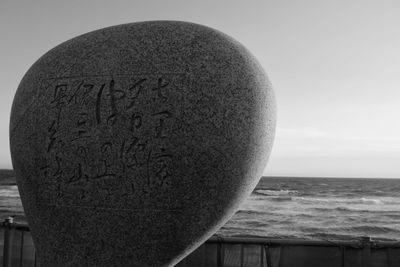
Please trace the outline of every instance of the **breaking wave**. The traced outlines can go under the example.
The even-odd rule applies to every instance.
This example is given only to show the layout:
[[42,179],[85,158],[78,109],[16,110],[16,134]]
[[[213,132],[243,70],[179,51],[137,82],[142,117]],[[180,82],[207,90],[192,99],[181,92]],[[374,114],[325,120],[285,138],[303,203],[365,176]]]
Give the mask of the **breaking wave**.
[[283,189],[279,190],[273,189],[257,189],[252,193],[268,196],[281,196],[294,195],[298,195],[298,191],[296,190],[289,190]]

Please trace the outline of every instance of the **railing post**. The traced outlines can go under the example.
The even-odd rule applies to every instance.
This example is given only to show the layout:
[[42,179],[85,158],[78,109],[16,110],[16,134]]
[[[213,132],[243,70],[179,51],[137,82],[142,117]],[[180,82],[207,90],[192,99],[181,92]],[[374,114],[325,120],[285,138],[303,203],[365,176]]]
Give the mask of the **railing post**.
[[342,267],[346,267],[346,248],[345,246],[341,246],[341,261],[342,259],[341,265]]
[[3,267],[11,267],[12,255],[12,243],[14,230],[12,228],[13,219],[12,217],[8,217],[4,222],[4,238],[3,257]]
[[23,265],[23,260],[24,254],[23,256],[24,248],[24,232],[26,231],[21,231],[21,235],[20,250],[20,267],[24,266]]
[[[264,245],[260,245],[260,267],[264,267]],[[269,265],[268,267],[270,267]]]
[[244,246],[242,243],[240,246],[240,267],[243,267],[244,263]]
[[[264,246],[265,250],[266,261],[267,267],[268,267],[272,266],[271,255],[269,250],[270,246],[271,245],[266,245]],[[278,266],[280,261],[279,259]]]
[[217,243],[217,267],[223,267],[224,265],[224,249],[222,241]]
[[371,237],[362,237],[361,239],[362,249],[363,247],[362,256],[362,267],[367,267],[369,266],[371,250],[371,245],[372,241]]

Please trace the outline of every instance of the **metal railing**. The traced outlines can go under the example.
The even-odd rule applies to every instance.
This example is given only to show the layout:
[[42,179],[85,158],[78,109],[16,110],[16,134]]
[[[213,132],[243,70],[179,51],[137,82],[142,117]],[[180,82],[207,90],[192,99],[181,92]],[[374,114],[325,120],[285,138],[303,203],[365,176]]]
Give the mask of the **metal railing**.
[[[3,244],[2,255],[2,267],[8,267],[17,266],[22,267],[27,265],[36,267],[36,255],[34,251],[33,243],[30,234],[30,230],[27,224],[20,224],[14,223],[12,217],[8,217],[4,222],[0,222],[0,229],[3,228]],[[25,250],[27,244],[33,248],[30,252],[31,255],[23,255],[28,254]],[[17,250],[15,250],[15,243],[20,244],[16,247],[20,248]],[[26,264],[24,260],[33,263],[31,264]],[[1,239],[0,242],[1,245]]]
[[[367,267],[371,266],[388,267],[400,266],[400,242],[382,241],[374,241],[367,237],[351,241],[324,241],[277,239],[243,237],[227,237],[213,236],[207,241],[178,264],[175,267],[248,267],[287,267],[304,266],[311,267],[315,266],[356,267]],[[3,237],[0,241],[3,241],[2,255],[2,267],[15,267],[36,266],[36,257],[29,228],[26,224],[13,223],[12,219],[7,219],[0,223],[0,227],[3,231]]]

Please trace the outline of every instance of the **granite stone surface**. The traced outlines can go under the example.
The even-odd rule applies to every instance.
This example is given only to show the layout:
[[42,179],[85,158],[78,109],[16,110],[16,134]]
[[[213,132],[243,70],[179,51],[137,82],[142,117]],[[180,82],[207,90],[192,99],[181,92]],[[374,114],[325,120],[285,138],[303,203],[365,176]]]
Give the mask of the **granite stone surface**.
[[13,164],[22,201],[32,233],[40,266],[172,266],[206,240],[234,214],[240,204],[252,191],[263,172],[273,142],[275,123],[275,104],[271,86],[262,67],[243,45],[219,31],[192,23],[173,21],[150,21],[115,26],[91,32],[62,43],[41,57],[24,76],[15,95],[10,122],[10,139]]

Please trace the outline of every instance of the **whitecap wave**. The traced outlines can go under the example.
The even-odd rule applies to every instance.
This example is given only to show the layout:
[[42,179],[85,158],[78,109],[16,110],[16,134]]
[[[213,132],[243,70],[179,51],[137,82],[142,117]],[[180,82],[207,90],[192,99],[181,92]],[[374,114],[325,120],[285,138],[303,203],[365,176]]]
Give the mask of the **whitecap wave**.
[[282,189],[280,190],[262,189],[258,189],[254,191],[254,193],[269,196],[280,196],[297,195],[298,193],[298,191],[294,190],[286,190]]
[[367,198],[363,197],[359,200],[361,200],[361,202],[368,204],[374,204],[376,205],[383,204],[383,201],[381,199]]

